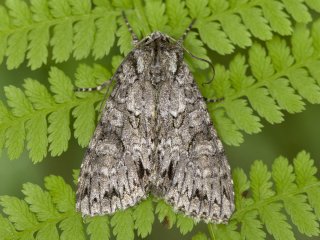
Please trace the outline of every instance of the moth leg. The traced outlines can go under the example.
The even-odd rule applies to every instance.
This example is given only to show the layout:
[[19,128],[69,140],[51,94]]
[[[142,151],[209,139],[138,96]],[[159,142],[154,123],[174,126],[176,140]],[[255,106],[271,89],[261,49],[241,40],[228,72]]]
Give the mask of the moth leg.
[[134,32],[130,24],[126,15],[124,11],[122,11],[122,15],[127,26],[130,33],[132,37],[132,41],[134,46],[136,46],[137,45],[139,41],[137,36]]

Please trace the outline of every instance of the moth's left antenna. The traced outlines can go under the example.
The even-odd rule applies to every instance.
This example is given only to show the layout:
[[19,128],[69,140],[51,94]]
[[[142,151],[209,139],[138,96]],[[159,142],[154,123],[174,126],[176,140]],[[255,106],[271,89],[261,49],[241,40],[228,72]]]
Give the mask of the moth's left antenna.
[[137,36],[134,32],[130,24],[126,15],[124,11],[122,11],[122,15],[127,26],[130,33],[132,37],[132,41],[134,46],[136,46],[137,45],[139,41]]

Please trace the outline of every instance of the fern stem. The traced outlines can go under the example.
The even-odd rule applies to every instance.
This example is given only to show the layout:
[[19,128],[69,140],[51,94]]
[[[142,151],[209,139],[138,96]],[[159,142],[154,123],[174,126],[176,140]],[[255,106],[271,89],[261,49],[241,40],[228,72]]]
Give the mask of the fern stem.
[[315,183],[298,189],[289,193],[288,192],[282,193],[279,194],[266,199],[262,199],[248,206],[236,211],[233,216],[232,218],[237,219],[237,221],[241,221],[242,216],[248,212],[255,210],[259,210],[262,207],[266,205],[270,205],[273,202],[281,201],[285,197],[301,194],[306,193],[308,189],[309,189],[320,186],[320,182],[315,182]]
[[214,224],[208,224],[208,228],[209,234],[211,239],[213,240],[217,239],[215,237],[214,231],[216,227]]
[[[16,231],[16,233],[14,234],[25,236],[27,231],[28,232],[35,234],[34,233],[39,231],[39,230],[44,228],[46,226],[52,224],[56,225],[57,224],[65,219],[66,219],[73,216],[78,214],[78,213],[70,211],[71,212],[60,213],[62,214],[58,217],[53,219],[47,220],[43,222],[38,222],[38,224],[31,228],[27,230],[21,231]],[[20,237],[16,238],[19,239],[20,239]]]
[[[23,25],[10,28],[6,30],[1,30],[1,34],[4,38],[4,36],[8,36],[16,32],[23,31],[30,31],[39,27],[43,27],[45,24],[49,28],[62,23],[72,22],[74,23],[78,21],[92,17],[96,19],[103,17],[105,15],[102,13],[97,11],[93,11],[88,14],[78,15],[71,15],[66,17],[60,18],[53,18],[48,20],[44,20],[40,22],[33,22],[27,25],[23,26]],[[111,11],[111,10],[107,12],[110,13],[117,15],[121,15],[119,11]]]
[[[234,93],[233,95],[225,96],[226,101],[232,101],[239,98],[244,97],[248,94],[246,93],[252,91],[261,87],[267,87],[269,82],[274,81],[282,77],[287,77],[288,73],[296,69],[303,68],[307,67],[312,62],[314,62],[318,60],[319,56],[313,55],[313,56],[306,60],[305,61],[296,63],[289,67],[281,71],[276,73],[271,77],[267,79],[254,79],[257,81],[253,85],[249,87],[244,90],[240,90],[240,91]],[[222,102],[218,102],[214,103],[214,108],[213,106],[212,111],[214,111],[219,108],[224,108],[224,101],[220,101]]]

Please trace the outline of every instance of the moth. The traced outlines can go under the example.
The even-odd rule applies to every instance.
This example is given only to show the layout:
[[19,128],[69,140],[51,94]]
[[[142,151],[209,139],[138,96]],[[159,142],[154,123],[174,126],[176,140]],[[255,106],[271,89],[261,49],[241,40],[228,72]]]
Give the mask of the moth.
[[[184,49],[181,43],[190,28],[178,42],[167,35],[160,32],[154,32],[139,41],[125,18],[128,27],[133,37],[134,48],[125,58],[112,78],[117,82],[102,111],[100,120],[96,128],[85,155],[81,168],[76,196],[76,209],[84,215],[95,215],[112,214],[119,210],[133,206],[151,194],[157,197],[162,198],[176,210],[199,220],[216,223],[226,223],[234,210],[234,202],[233,183],[231,178],[230,169],[223,146],[210,120],[205,101],[201,94],[189,69],[184,60]],[[85,91],[89,89],[79,89]]]

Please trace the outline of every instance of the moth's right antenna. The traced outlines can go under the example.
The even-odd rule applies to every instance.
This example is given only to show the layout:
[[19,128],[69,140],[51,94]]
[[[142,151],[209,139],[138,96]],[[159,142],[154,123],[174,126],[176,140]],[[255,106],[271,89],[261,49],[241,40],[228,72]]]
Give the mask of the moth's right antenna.
[[183,34],[179,39],[178,41],[177,41],[172,38],[171,39],[177,42],[177,44],[181,46],[185,52],[187,52],[191,57],[204,62],[208,63],[211,68],[212,68],[213,74],[213,75],[210,81],[203,83],[202,84],[202,85],[206,84],[210,84],[214,79],[215,75],[215,70],[213,65],[210,61],[203,58],[198,57],[193,54],[183,46],[183,43],[187,35],[191,30],[191,29],[194,24],[196,20],[197,19],[193,19],[189,25],[188,27]]
[[189,25],[188,27],[183,34],[179,39],[178,41],[182,43],[183,43],[183,42],[185,39],[188,33],[191,31],[192,27],[194,24],[196,20],[194,18]]
[[134,32],[130,24],[126,15],[124,11],[122,11],[122,15],[127,26],[132,38],[133,45],[135,46],[137,45],[139,41],[137,36]]

